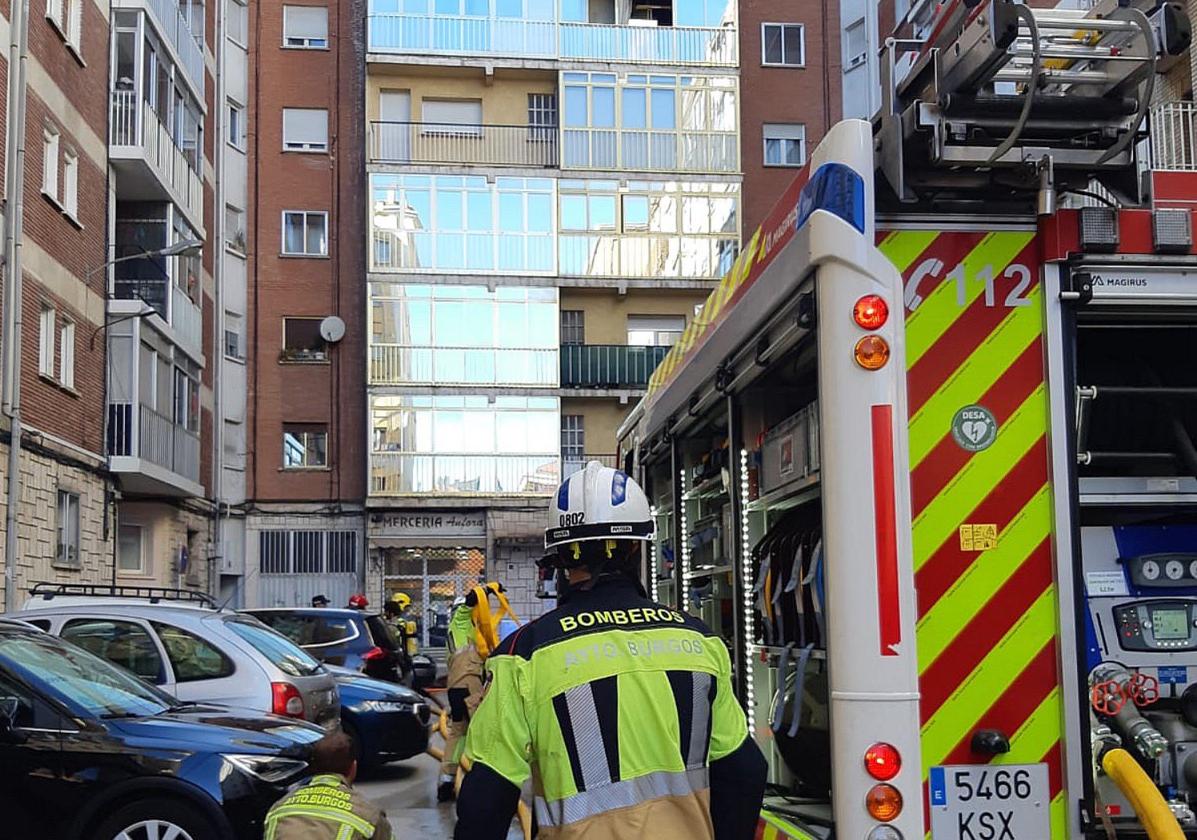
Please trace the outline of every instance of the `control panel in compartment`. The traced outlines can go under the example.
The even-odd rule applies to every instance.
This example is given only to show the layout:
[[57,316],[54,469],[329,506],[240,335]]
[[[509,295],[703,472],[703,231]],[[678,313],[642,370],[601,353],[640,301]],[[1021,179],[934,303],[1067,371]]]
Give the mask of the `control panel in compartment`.
[[1121,649],[1131,651],[1178,650],[1197,650],[1197,603],[1190,600],[1153,600],[1117,605],[1113,611]]

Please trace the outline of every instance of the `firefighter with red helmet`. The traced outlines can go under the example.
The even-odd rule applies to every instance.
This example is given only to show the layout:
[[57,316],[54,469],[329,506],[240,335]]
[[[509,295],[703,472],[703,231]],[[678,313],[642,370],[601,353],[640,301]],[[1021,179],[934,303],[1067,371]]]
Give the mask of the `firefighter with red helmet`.
[[364,611],[368,608],[369,604],[368,600],[364,594],[358,593],[351,596],[348,601],[348,609],[360,610]]

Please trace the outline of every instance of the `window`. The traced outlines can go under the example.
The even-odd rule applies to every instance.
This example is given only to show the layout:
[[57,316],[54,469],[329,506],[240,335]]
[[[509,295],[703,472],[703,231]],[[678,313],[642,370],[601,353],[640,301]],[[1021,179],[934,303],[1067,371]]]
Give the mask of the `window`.
[[225,218],[225,229],[226,247],[244,256],[247,252],[247,241],[245,225],[245,214],[243,210],[232,205],[226,205]]
[[246,618],[228,619],[225,624],[232,632],[247,642],[273,664],[286,674],[296,677],[310,676],[321,671],[320,663],[291,642],[253,619]]
[[60,136],[58,131],[52,127],[46,126],[43,133],[43,177],[42,192],[57,203],[58,199],[59,154],[59,144]]
[[[351,531],[287,531],[277,530],[259,532],[259,569],[262,574],[287,574],[298,570],[302,566],[312,566],[323,564],[328,574],[357,574],[357,535]],[[275,628],[279,632],[291,637],[291,633],[275,623],[280,619],[270,616],[262,616],[261,620]]]
[[226,0],[226,28],[229,40],[243,47],[247,47],[247,31],[248,27],[247,16],[247,6],[237,0]]
[[54,373],[56,328],[56,311],[51,308],[42,308],[39,320],[39,373],[43,376],[52,378]]
[[579,345],[584,344],[584,310],[561,310],[560,314],[561,324],[561,345]]
[[427,134],[445,133],[455,135],[465,135],[482,136],[482,103],[480,99],[457,100],[439,99],[422,99],[422,133]]
[[804,65],[804,28],[802,24],[762,23],[762,65],[799,67]]
[[805,163],[805,126],[801,124],[771,124],[767,123],[762,126],[763,142],[763,158],[765,166],[800,167]]
[[123,572],[138,574],[144,574],[147,570],[147,558],[146,531],[141,525],[121,524],[119,528],[118,541],[118,569]]
[[78,211],[78,154],[72,150],[66,150],[63,156],[63,180],[62,203],[64,211],[73,219],[77,219]]
[[174,423],[189,431],[199,432],[199,384],[197,378],[181,368],[176,367],[174,374],[174,395],[173,418]]
[[228,113],[227,124],[227,143],[240,150],[245,151],[246,123],[245,107],[231,100],[227,104]]
[[286,211],[283,215],[283,246],[282,251],[284,255],[311,256],[326,256],[328,252],[327,230],[328,226],[328,213],[318,211]]
[[631,346],[670,346],[676,343],[685,329],[686,323],[684,316],[631,315],[627,316],[627,343]]
[[283,146],[286,151],[325,152],[328,148],[328,110],[322,109],[283,108]]
[[320,332],[321,318],[284,318],[284,341],[282,357],[284,361],[301,362],[322,362],[328,359],[327,346]]
[[63,4],[64,0],[47,0],[46,14],[46,18],[52,22],[61,31],[63,27]]
[[64,320],[60,330],[59,383],[66,388],[74,388],[75,364],[75,326],[73,322]]
[[844,63],[845,71],[865,62],[867,57],[867,40],[866,19],[863,17],[848,25],[844,32]]
[[227,358],[239,361],[244,359],[242,344],[242,337],[243,321],[242,316],[226,311],[226,315],[224,335],[224,353]]
[[208,642],[203,639],[177,627],[153,622],[152,625],[164,647],[173,670],[176,683],[180,683],[201,680],[226,678],[233,675],[235,669],[231,660]]
[[327,466],[327,426],[323,424],[285,424],[283,435],[283,469],[321,468]]
[[65,20],[66,30],[63,34],[66,41],[78,53],[81,48],[82,16],[86,0],[64,0],[65,7]]
[[60,489],[57,494],[57,542],[55,558],[55,565],[70,568],[77,568],[81,566],[80,547],[80,494]]
[[584,449],[584,417],[580,415],[561,415],[561,457],[564,462],[577,464],[585,461]]
[[288,48],[309,49],[326,49],[328,45],[328,9],[322,6],[284,6],[283,46]]
[[131,621],[86,618],[69,620],[62,628],[61,637],[151,683],[162,684],[165,680],[162,660],[154,640],[143,626]]
[[528,95],[528,112],[529,140],[551,142],[556,140],[557,120],[557,99],[556,94],[537,93]]

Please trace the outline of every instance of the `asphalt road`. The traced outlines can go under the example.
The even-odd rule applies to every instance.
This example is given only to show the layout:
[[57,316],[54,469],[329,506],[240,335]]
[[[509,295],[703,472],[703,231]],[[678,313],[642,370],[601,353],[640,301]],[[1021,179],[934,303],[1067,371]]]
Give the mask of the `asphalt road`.
[[[384,809],[390,821],[396,838],[426,838],[430,840],[448,840],[452,837],[455,820],[454,803],[438,804],[436,800],[436,788],[439,769],[439,763],[427,754],[414,759],[385,766],[357,782],[357,789]],[[522,834],[518,829],[518,824],[513,823],[514,829],[508,836],[514,840],[522,840]]]

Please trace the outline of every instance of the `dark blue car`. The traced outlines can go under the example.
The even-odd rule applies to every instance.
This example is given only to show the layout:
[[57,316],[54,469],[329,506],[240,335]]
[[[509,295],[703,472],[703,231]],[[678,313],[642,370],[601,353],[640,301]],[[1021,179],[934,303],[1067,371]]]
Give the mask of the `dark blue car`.
[[367,678],[348,670],[331,667],[337,680],[341,701],[341,726],[354,742],[360,765],[366,769],[390,762],[403,760],[424,752],[429,742],[430,705],[420,694],[404,686]]

